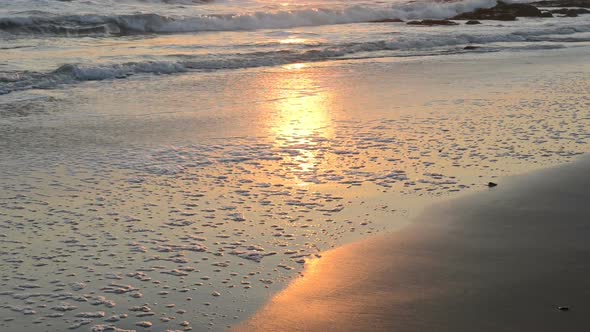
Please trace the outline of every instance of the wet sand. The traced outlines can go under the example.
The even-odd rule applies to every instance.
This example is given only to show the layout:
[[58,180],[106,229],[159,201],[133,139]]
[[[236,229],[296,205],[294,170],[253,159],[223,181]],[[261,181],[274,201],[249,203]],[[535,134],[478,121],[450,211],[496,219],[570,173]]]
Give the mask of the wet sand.
[[501,178],[497,187],[481,193],[435,205],[412,225],[400,231],[362,241],[324,253],[322,258],[306,266],[305,276],[295,281],[256,315],[237,329],[241,331],[543,331],[585,331],[590,329],[590,244],[590,158],[584,158],[574,163],[522,176]]
[[[168,330],[223,331],[252,316],[303,272],[312,274],[319,253],[378,234],[401,229],[433,202],[486,190],[487,181],[568,162],[590,151],[589,47],[553,51],[486,54],[469,53],[441,58],[360,60],[252,70],[161,76],[157,78],[90,82],[71,89],[34,91],[41,98],[33,105],[18,96],[0,114],[0,331],[164,331]],[[383,249],[377,245],[373,252],[350,258],[354,268],[379,266]],[[402,261],[422,272],[408,241],[409,256],[398,256],[392,268],[403,282]],[[408,231],[398,237],[406,242],[412,236],[432,243],[420,250],[432,250],[447,240]],[[426,294],[409,273],[400,288],[408,297]],[[354,290],[371,302],[373,292],[359,286]],[[351,275],[341,287],[366,275]],[[431,291],[444,288],[433,278]],[[428,251],[420,259],[431,265]],[[439,212],[435,225],[445,225]],[[348,312],[378,312],[352,308]],[[377,299],[392,303],[385,295]]]

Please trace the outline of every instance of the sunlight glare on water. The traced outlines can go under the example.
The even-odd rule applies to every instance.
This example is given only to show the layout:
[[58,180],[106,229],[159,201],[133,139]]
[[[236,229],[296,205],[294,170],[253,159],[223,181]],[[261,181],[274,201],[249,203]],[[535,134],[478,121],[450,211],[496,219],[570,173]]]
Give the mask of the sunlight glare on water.
[[285,67],[288,71],[279,73],[273,77],[272,81],[268,82],[269,89],[267,98],[275,101],[269,105],[276,109],[269,112],[275,114],[269,121],[268,128],[275,137],[277,146],[284,149],[288,149],[296,151],[293,155],[290,165],[294,174],[312,172],[320,163],[318,159],[317,141],[328,139],[333,135],[331,123],[334,113],[330,111],[333,106],[333,91],[328,92],[317,85],[312,74],[304,69],[306,64],[293,64]]

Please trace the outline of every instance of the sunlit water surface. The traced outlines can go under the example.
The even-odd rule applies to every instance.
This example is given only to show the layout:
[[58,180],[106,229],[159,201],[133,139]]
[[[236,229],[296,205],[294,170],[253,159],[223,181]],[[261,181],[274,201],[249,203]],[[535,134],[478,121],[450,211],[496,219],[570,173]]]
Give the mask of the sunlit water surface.
[[0,330],[13,331],[222,330],[247,317],[330,248],[377,233],[394,230],[408,223],[427,203],[479,190],[500,177],[568,161],[588,150],[590,110],[587,55],[590,26],[585,18],[524,19],[517,22],[485,23],[480,26],[410,27],[402,23],[366,23],[383,18],[442,18],[489,3],[485,1],[450,3],[367,1],[217,1],[203,4],[190,1],[85,1],[20,0],[0,3]]

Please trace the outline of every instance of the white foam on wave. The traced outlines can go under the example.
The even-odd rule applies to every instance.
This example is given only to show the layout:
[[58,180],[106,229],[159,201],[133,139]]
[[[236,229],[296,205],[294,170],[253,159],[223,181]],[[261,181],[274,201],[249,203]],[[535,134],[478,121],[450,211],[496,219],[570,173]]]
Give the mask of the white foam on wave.
[[[509,30],[483,30],[477,29],[467,30],[462,26],[459,31],[446,29],[433,34],[425,30],[425,33],[409,30],[390,39],[330,45],[303,50],[289,50],[279,49],[265,52],[201,55],[177,55],[165,57],[158,61],[138,61],[122,63],[92,64],[66,64],[53,71],[45,73],[32,73],[26,72],[18,73],[0,74],[0,95],[16,91],[34,88],[49,89],[64,84],[71,84],[76,82],[126,78],[138,74],[172,74],[190,71],[205,71],[262,67],[281,65],[302,62],[315,62],[350,57],[361,53],[363,57],[378,56],[383,56],[383,51],[392,51],[391,56],[424,55],[432,55],[436,53],[463,52],[462,46],[473,44],[484,45],[494,43],[520,43],[546,41],[560,42],[564,40],[563,36],[570,36],[568,40],[576,41],[575,35],[582,34],[582,41],[587,39],[587,34],[590,30],[590,24],[582,24],[575,26],[559,26],[545,25],[540,27]],[[553,48],[562,47],[561,45],[543,45],[542,48]]]
[[456,2],[417,2],[397,5],[390,8],[378,8],[355,6],[339,10],[325,9],[307,9],[294,11],[264,12],[226,16],[204,16],[170,21],[160,26],[161,31],[168,32],[252,30],[257,29],[292,28],[302,26],[314,26],[353,23],[367,22],[384,19],[395,19],[448,18],[459,13],[471,11],[477,8],[494,6],[496,0],[467,0]]
[[156,14],[98,15],[39,16],[11,17],[0,18],[0,30],[15,32],[55,33],[64,30],[74,32],[78,29],[82,32],[86,29],[96,27],[106,27],[104,33],[161,33],[215,31],[229,31],[267,29],[280,29],[307,26],[315,26],[366,22],[384,19],[441,19],[451,17],[459,13],[471,11],[477,8],[490,7],[495,4],[496,0],[466,0],[453,2],[430,2],[424,1],[398,4],[385,7],[352,6],[340,9],[314,8],[285,11],[260,11],[248,13],[220,15],[168,16]]

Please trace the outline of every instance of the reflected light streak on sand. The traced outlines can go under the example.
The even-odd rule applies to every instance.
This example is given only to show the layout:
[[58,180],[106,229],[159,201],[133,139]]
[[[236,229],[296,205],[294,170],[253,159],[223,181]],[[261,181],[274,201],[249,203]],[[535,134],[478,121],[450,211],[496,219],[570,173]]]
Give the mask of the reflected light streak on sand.
[[274,115],[268,118],[268,127],[271,134],[275,139],[276,145],[289,156],[286,164],[300,181],[300,185],[310,182],[314,172],[320,167],[323,157],[318,145],[332,136],[330,107],[332,107],[333,99],[330,93],[320,88],[315,81],[313,76],[304,64],[297,63],[282,67],[288,71],[277,74],[276,79],[270,82],[269,86],[270,90],[267,96],[274,100],[268,111]]

